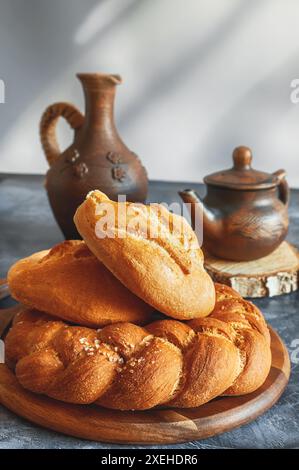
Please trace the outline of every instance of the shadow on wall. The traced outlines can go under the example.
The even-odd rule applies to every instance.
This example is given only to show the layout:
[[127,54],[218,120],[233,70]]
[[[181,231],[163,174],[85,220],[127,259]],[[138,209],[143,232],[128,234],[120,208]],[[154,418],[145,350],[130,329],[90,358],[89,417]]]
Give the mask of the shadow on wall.
[[[74,0],[51,0],[51,2],[36,0],[29,0],[25,3],[18,1],[3,0],[1,4],[0,31],[0,44],[10,44],[3,52],[1,60],[1,66],[7,86],[8,106],[5,113],[5,119],[1,119],[1,134],[4,136],[16,119],[22,120],[22,114],[40,94],[47,94],[46,90],[51,88],[51,83],[56,82],[58,77],[63,75],[65,71],[72,68],[72,64],[78,62],[78,55],[84,54],[84,48],[91,46],[87,43],[80,45],[80,49],[73,46],[76,40],[80,42],[80,36],[78,32],[82,31],[82,21],[90,10],[95,15],[101,15],[100,6],[107,4],[107,0],[91,0],[87,2],[76,2],[74,7]],[[115,16],[110,15],[110,22],[104,24],[101,30],[91,39],[100,41],[110,28],[116,27],[119,21],[124,21],[139,0],[122,0],[122,7],[115,9]],[[10,51],[16,60],[16,64],[12,64],[12,58],[9,52]],[[71,72],[68,79],[74,79]],[[116,5],[116,1],[112,0],[112,4]],[[40,108],[40,114],[44,111]],[[14,25],[13,29],[9,25]]]
[[[248,3],[241,0],[190,0],[186,3],[181,0],[91,0],[84,2],[69,0],[27,0],[26,4],[20,0],[2,0],[0,23],[1,76],[6,86],[6,103],[0,107],[0,171],[43,172],[48,168],[39,143],[38,127],[41,114],[48,105],[56,101],[70,101],[82,107],[83,97],[75,73],[79,71],[100,71],[121,73],[125,84],[118,89],[116,115],[117,126],[124,139],[140,156],[151,178],[198,181],[207,173],[229,165],[233,147],[240,144],[252,146],[255,157],[255,166],[267,170],[273,170],[272,156],[285,155],[284,163],[291,176],[291,183],[299,185],[299,177],[296,172],[297,130],[298,112],[288,99],[289,85],[296,72],[297,58],[299,4],[288,0],[254,0]],[[58,138],[64,146],[72,138],[66,125],[60,125]]]
[[251,2],[242,2],[238,4],[227,17],[225,17],[216,30],[212,30],[206,38],[198,44],[192,44],[190,48],[186,50],[184,56],[177,57],[175,61],[164,69],[157,70],[154,79],[147,83],[147,88],[143,89],[143,93],[127,107],[120,120],[120,125],[126,125],[142,114],[147,106],[152,104],[154,101],[159,102],[162,96],[171,92],[171,89],[175,89],[185,85],[186,79],[186,75],[192,76],[193,70],[202,64],[206,59],[226,38],[237,25],[241,21],[253,10],[258,9],[258,2],[255,0]]
[[[291,104],[290,96],[291,92],[290,83],[290,70],[294,69],[294,76],[297,70],[294,65],[298,57],[297,51],[286,60],[255,84],[245,93],[232,103],[230,108],[226,109],[224,113],[219,115],[213,126],[202,140],[197,145],[193,155],[193,162],[197,162],[200,155],[204,154],[211,155],[210,162],[211,168],[218,169],[221,161],[221,168],[230,167],[233,148],[239,145],[252,145],[253,157],[253,166],[263,170],[274,171],[279,167],[284,167],[289,160],[296,162],[299,151],[299,135],[297,136],[297,129],[299,125],[299,104],[297,108]],[[291,146],[290,141],[291,136],[295,136]],[[249,124],[255,122],[254,127]]]

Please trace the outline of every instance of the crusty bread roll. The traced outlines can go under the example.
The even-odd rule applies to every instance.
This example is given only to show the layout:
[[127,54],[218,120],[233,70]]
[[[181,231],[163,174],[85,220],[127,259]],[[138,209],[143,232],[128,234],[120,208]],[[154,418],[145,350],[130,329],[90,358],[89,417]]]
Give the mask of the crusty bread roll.
[[262,385],[268,375],[271,363],[270,336],[261,312],[252,304],[244,300],[230,288],[216,285],[217,299],[215,308],[210,316],[185,323],[170,319],[157,321],[142,327],[127,322],[109,325],[100,330],[68,325],[36,311],[25,310],[20,313],[6,338],[6,359],[8,366],[15,370],[17,379],[24,388],[62,401],[79,404],[96,403],[108,408],[127,410],[142,410],[161,405],[169,407],[196,407],[220,395],[241,395],[252,392]]
[[121,321],[128,321],[142,324],[149,321],[153,308],[148,305],[123,286],[111,273],[91,252],[83,241],[66,241],[47,251],[42,251],[19,261],[12,266],[8,273],[8,282],[11,294],[15,299],[28,306],[51,314],[66,320],[83,325],[96,327]]
[[158,310],[171,317],[184,320],[206,316],[211,312],[215,303],[215,292],[213,283],[203,266],[203,255],[198,243],[196,236],[191,227],[183,217],[170,213],[164,206],[156,204],[154,208],[141,204],[110,201],[106,195],[99,191],[92,191],[77,210],[74,219],[77,229],[90,249],[123,284],[138,296]]

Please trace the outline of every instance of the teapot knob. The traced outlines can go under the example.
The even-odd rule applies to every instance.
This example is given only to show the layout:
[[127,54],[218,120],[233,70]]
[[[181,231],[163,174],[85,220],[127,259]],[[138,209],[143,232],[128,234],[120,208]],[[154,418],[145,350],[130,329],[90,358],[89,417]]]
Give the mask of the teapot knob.
[[233,168],[236,170],[247,170],[251,168],[252,154],[251,149],[247,147],[243,146],[238,146],[240,147],[235,148],[233,152],[233,161],[234,163]]

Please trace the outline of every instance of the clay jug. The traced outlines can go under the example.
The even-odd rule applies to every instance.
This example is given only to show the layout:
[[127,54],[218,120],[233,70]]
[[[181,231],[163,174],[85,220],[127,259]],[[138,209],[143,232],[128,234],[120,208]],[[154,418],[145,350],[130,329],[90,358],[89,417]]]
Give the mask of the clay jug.
[[[77,208],[83,201],[88,192],[95,189],[99,189],[107,194],[112,200],[117,200],[118,195],[126,195],[128,201],[145,202],[148,184],[146,171],[135,153],[128,149],[121,139],[115,127],[113,111],[116,86],[121,83],[121,77],[117,75],[95,74],[77,74],[84,90],[85,100],[85,116],[71,103],[57,103],[48,107],[42,117],[40,127],[41,142],[50,167],[47,173],[45,185],[52,210],[66,239],[80,238],[73,222],[73,216]],[[74,141],[65,151],[61,152],[56,137],[56,127],[59,117],[64,117],[74,131]]]

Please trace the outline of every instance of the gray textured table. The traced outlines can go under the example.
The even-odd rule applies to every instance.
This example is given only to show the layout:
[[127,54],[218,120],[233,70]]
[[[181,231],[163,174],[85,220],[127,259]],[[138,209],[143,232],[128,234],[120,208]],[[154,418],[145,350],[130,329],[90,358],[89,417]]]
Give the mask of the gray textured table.
[[[171,448],[284,448],[299,448],[299,387],[298,383],[299,361],[299,314],[298,310],[299,292],[279,297],[255,301],[263,311],[267,320],[279,333],[284,340],[290,352],[292,363],[292,374],[288,388],[277,404],[264,415],[254,422],[235,430],[206,440],[177,445],[167,446]],[[62,240],[62,236],[52,216],[43,186],[43,178],[39,176],[0,175],[0,277],[4,277],[9,266],[18,259],[39,250],[47,248]],[[19,418],[0,406],[0,448],[117,448],[121,446],[85,441],[69,437],[37,427]],[[150,201],[166,202],[179,201],[177,191],[189,185],[184,183],[151,182],[149,196]],[[293,243],[299,243],[299,191],[295,190],[292,194],[290,210],[291,226],[288,239]],[[203,194],[204,190],[203,185],[191,185]],[[0,302],[0,308],[8,305],[12,301],[8,300]]]

